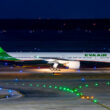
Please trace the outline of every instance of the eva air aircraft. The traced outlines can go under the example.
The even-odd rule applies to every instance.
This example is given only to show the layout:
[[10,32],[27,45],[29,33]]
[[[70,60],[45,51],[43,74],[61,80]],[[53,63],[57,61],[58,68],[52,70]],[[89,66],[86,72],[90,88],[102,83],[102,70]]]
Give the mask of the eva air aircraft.
[[57,69],[58,65],[61,64],[62,64],[67,67],[73,69],[79,69],[81,65],[81,62],[97,62],[106,63],[110,63],[110,53],[96,53],[80,52],[8,52],[4,51],[1,47],[0,49],[0,61],[12,61],[17,62],[34,61],[43,60],[48,62],[50,64],[52,63],[53,64],[53,68],[56,69]]

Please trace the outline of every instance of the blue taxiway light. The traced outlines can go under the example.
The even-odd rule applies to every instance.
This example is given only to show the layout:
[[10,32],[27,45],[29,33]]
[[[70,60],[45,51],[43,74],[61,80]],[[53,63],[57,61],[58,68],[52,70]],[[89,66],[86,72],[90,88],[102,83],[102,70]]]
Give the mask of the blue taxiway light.
[[80,69],[78,69],[77,72],[80,72]]
[[6,96],[7,100],[9,97],[10,96]]
[[1,88],[0,88],[1,91],[3,89]]
[[22,73],[24,71],[21,70],[18,72]]
[[96,68],[96,66],[94,66],[94,71]]
[[7,64],[9,63],[5,62],[5,66],[9,65]]
[[8,90],[9,94],[10,93],[14,92],[12,90]]
[[86,78],[81,78],[81,82],[82,80],[84,83],[85,79]]
[[18,81],[18,78],[16,78],[15,81]]

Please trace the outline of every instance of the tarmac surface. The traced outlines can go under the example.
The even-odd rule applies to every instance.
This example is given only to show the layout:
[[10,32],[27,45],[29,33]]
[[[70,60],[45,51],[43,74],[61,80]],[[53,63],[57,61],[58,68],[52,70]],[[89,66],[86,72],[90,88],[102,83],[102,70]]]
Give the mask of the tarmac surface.
[[[20,97],[13,97],[13,94],[11,98],[4,98],[0,100],[0,109],[3,110],[50,110],[110,110],[110,79],[105,79],[104,77],[100,79],[101,78],[91,79],[86,79],[85,77],[73,78],[70,79],[66,78],[61,78],[57,79],[53,78],[48,78],[45,76],[44,75],[45,78],[44,79],[40,78],[36,79],[30,79],[29,75],[27,79],[23,78],[18,78],[18,75],[22,76],[24,70],[25,74],[35,74],[39,75],[32,69],[30,70],[31,72],[29,73],[27,73],[25,72],[29,69],[24,69],[21,71],[22,68],[0,68],[1,70],[0,75],[4,75],[3,78],[0,79],[0,88],[2,88],[0,94],[1,96],[2,94],[4,89],[14,91],[19,94]],[[12,78],[8,78],[10,74],[12,74]],[[35,73],[31,73],[33,70],[34,72]],[[18,74],[14,74],[17,72],[18,72]],[[6,71],[9,73],[5,73]],[[1,73],[3,72],[4,70],[4,73]],[[44,71],[43,74],[45,74]],[[70,77],[72,75],[71,73]]]
[[74,69],[68,69],[62,68],[57,70],[53,70],[50,68],[45,68],[35,67],[37,68],[33,67],[35,68],[29,67],[31,68],[26,67],[28,68],[24,67],[26,68],[22,67],[17,67],[9,66],[11,67],[8,66],[4,67],[0,67],[0,74],[4,74],[7,73],[5,74],[10,73],[12,74],[17,73],[22,73],[31,74],[29,73],[34,74],[40,74],[38,73],[42,74],[46,73],[44,74],[48,73],[46,74],[56,73],[67,74],[65,73],[69,74],[70,72],[70,74],[77,73],[83,73],[81,74],[86,73],[90,74],[89,73],[95,74],[94,73],[96,74],[97,73],[106,73],[110,74],[110,68],[97,68],[95,69],[91,68],[77,69],[78,70]]
[[[18,80],[0,80],[0,86],[4,88],[10,89],[18,91],[22,94],[22,97],[18,98],[2,100],[0,102],[0,109],[9,110],[9,109],[12,110],[16,109],[17,110],[53,110],[110,110],[110,81],[108,80],[87,80],[83,81],[79,80],[61,80],[57,79],[34,80],[22,80],[16,79]],[[84,95],[78,95],[78,93],[82,93]],[[71,90],[64,90],[64,88],[69,89]],[[98,101],[95,104],[94,100]],[[75,92],[76,88],[78,91]],[[58,86],[57,87],[57,88],[54,87]],[[71,91],[72,89],[73,91],[73,92]]]

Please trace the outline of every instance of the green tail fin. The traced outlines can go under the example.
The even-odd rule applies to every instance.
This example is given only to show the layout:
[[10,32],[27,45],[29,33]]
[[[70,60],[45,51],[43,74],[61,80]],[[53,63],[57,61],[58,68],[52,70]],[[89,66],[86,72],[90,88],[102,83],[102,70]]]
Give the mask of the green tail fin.
[[0,53],[5,53],[5,52],[1,46],[0,49]]
[[6,51],[5,52],[1,46],[0,48],[0,60],[5,61],[5,60],[10,61],[14,61],[19,60],[15,58],[9,55],[8,55]]

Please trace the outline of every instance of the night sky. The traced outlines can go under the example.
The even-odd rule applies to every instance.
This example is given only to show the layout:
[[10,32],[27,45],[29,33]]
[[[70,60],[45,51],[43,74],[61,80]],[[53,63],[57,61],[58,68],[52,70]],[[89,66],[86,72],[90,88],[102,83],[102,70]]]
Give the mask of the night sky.
[[110,7],[110,0],[0,0],[0,18],[19,18],[30,18],[34,19],[39,18],[51,18],[64,19],[87,18],[110,18],[110,13],[109,15]]

